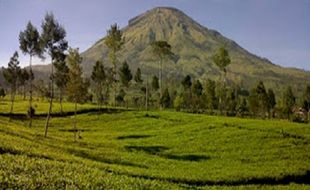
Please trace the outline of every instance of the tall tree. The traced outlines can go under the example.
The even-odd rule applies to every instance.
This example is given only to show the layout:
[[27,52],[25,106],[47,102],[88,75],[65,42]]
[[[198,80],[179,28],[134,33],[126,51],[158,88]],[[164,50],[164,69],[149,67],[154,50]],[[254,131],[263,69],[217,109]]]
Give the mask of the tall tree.
[[[212,57],[212,59],[214,63],[220,70],[222,72],[221,77],[221,79],[223,75],[223,81],[221,80],[220,79],[221,83],[220,82],[221,87],[219,87],[220,91],[219,92],[224,90],[225,88],[226,90],[226,72],[227,72],[226,68],[231,62],[231,60],[228,51],[224,48],[226,47],[220,47],[215,53]],[[222,96],[219,96],[219,107],[222,113],[222,108],[224,107],[222,99]],[[222,94],[221,92],[220,94]]]
[[[19,57],[17,51],[16,51],[10,59],[9,63],[8,64],[8,68],[3,69],[3,75],[6,81],[10,86],[11,92],[11,101],[10,116],[12,115],[13,111],[15,96],[17,87],[18,77],[20,74],[21,70],[18,59]],[[10,118],[11,120],[11,117]]]
[[[119,70],[120,82],[121,80],[122,86],[126,88],[126,94],[128,94],[128,89],[130,84],[130,80],[131,81],[133,77],[130,69],[129,66],[126,61],[124,61],[120,69]],[[128,97],[126,100],[126,107],[128,107]]]
[[93,68],[92,75],[91,73],[91,78],[94,82],[96,87],[96,91],[97,101],[99,110],[100,112],[103,102],[104,98],[103,89],[106,82],[107,77],[106,75],[104,66],[102,61],[100,60],[98,60],[95,64]]
[[70,101],[73,101],[75,105],[74,120],[73,124],[74,132],[74,139],[76,142],[77,136],[77,131],[78,133],[77,126],[77,120],[76,116],[77,112],[77,104],[79,103],[83,103],[86,99],[87,93],[87,84],[84,80],[82,76],[83,72],[81,66],[82,58],[79,53],[78,49],[71,49],[70,47],[69,52],[67,57],[67,61],[69,69],[69,78],[67,86],[68,97]]
[[32,60],[33,56],[38,56],[42,58],[42,54],[43,52],[41,44],[40,35],[37,29],[33,26],[31,22],[29,21],[27,25],[25,30],[20,32],[19,37],[20,48],[23,53],[25,54],[29,54],[30,58],[29,65],[29,74],[30,78],[29,85],[29,104],[28,113],[30,113],[29,117],[30,119],[29,125],[31,128],[32,122],[32,113],[34,109],[32,106],[32,96],[33,90],[32,86],[33,86],[32,82],[34,78],[34,76],[32,70]]
[[63,98],[68,80],[69,80],[69,76],[68,75],[69,69],[66,63],[65,58],[66,60],[66,55],[62,53],[59,53],[54,63],[55,71],[55,73],[53,77],[55,81],[55,83],[59,90],[59,94],[60,112],[62,115],[63,111],[63,105],[62,107]]
[[116,86],[117,80],[116,76],[117,72],[117,65],[118,61],[117,58],[117,54],[121,49],[122,45],[124,44],[124,40],[122,32],[119,28],[117,24],[113,24],[107,32],[107,35],[105,39],[105,44],[109,49],[109,58],[111,62],[113,65],[113,74],[114,82],[113,80],[114,90],[114,106],[116,106],[116,102],[117,84]]
[[166,41],[156,41],[151,44],[152,48],[152,52],[159,60],[159,77],[158,77],[160,80],[160,98],[163,94],[163,90],[162,92],[163,86],[163,77],[162,73],[163,67],[163,60],[168,57],[172,57],[174,55],[172,51],[171,50],[171,45]]
[[287,119],[290,119],[291,115],[293,111],[293,106],[294,108],[296,98],[295,97],[293,93],[292,89],[289,85],[285,91],[284,91],[282,103],[283,103],[283,112],[287,117]]
[[50,88],[50,95],[49,108],[46,121],[45,128],[45,135],[43,136],[47,137],[48,127],[49,127],[49,123],[51,116],[52,108],[54,93],[54,63],[57,59],[59,57],[66,51],[68,47],[68,43],[65,39],[66,35],[66,32],[64,28],[58,22],[54,17],[55,16],[51,13],[47,13],[42,23],[42,31],[43,31],[41,36],[43,47],[44,45],[44,50],[48,53],[51,58],[51,63]]

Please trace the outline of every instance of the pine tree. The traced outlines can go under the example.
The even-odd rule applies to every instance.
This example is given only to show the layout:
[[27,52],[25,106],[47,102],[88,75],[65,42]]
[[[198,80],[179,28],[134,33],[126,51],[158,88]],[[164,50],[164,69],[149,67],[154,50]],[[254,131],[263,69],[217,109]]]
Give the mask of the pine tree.
[[81,65],[82,59],[78,51],[78,49],[71,49],[70,47],[68,56],[67,61],[69,69],[69,78],[67,86],[68,97],[70,101],[73,101],[75,105],[75,110],[73,126],[74,130],[74,140],[78,139],[77,138],[77,131],[78,133],[77,126],[77,121],[76,117],[77,111],[77,104],[85,102],[87,97],[87,86],[88,85],[82,77],[83,73]]
[[113,76],[114,94],[114,107],[116,104],[116,96],[117,86],[116,84],[117,80],[116,76],[117,72],[117,65],[118,61],[117,58],[117,54],[121,49],[124,43],[124,40],[123,35],[117,24],[111,25],[111,28],[108,30],[107,35],[105,39],[105,44],[109,49],[109,58],[113,66]]
[[183,98],[186,109],[187,108],[191,107],[192,95],[192,83],[191,78],[188,74],[181,82],[181,83],[183,87]]
[[159,84],[158,77],[157,76],[153,76],[152,81],[152,88],[155,92],[156,91],[159,89]]
[[15,96],[17,88],[18,82],[18,76],[20,75],[21,69],[19,65],[19,61],[18,60],[19,56],[17,52],[17,50],[10,59],[9,63],[8,64],[8,68],[4,68],[3,71],[3,75],[6,81],[10,86],[11,92],[11,101],[10,116],[10,120],[13,112],[13,111]]
[[30,58],[29,65],[29,86],[30,84],[29,91],[29,106],[28,110],[30,122],[29,123],[30,128],[32,124],[32,114],[34,109],[32,106],[32,98],[33,84],[32,84],[34,77],[32,69],[32,60],[33,56],[37,56],[42,58],[43,50],[41,45],[41,41],[39,32],[37,31],[36,27],[34,27],[30,21],[29,21],[25,30],[25,31],[20,32],[19,37],[20,48],[23,53],[25,54],[29,54]]
[[47,13],[42,24],[42,29],[43,31],[41,36],[41,40],[44,47],[47,52],[51,58],[51,62],[52,66],[51,65],[50,86],[50,95],[49,108],[46,121],[45,128],[45,132],[44,136],[47,137],[48,128],[52,110],[53,99],[54,95],[54,63],[58,57],[62,55],[64,51],[66,51],[68,47],[68,43],[65,39],[66,35],[66,31],[65,30],[55,19],[53,14],[51,13]]

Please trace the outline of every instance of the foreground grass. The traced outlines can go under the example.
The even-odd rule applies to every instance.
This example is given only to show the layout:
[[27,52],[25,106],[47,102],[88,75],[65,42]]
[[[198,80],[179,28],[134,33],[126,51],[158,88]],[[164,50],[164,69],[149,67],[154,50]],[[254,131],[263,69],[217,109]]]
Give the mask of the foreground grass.
[[285,121],[269,121],[221,117],[170,112],[143,112],[132,111],[110,114],[83,114],[78,116],[78,125],[80,132],[80,139],[75,143],[73,139],[72,122],[71,117],[59,118],[53,118],[48,139],[42,138],[44,122],[44,118],[35,120],[33,128],[27,128],[27,121],[21,120],[8,121],[8,118],[0,117],[0,177],[0,187],[32,189],[38,188],[49,189],[61,188],[82,189],[173,189],[192,188],[205,189],[230,188],[303,189],[309,188],[308,182],[310,167],[310,125],[290,123]]

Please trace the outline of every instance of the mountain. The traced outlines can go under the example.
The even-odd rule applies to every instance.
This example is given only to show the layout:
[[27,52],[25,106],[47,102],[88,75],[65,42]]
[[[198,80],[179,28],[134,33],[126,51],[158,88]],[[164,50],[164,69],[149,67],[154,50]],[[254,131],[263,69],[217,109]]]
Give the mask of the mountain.
[[[178,59],[174,61],[166,61],[164,68],[167,81],[175,81],[188,74],[195,78],[204,80],[208,78],[217,79],[220,73],[218,68],[212,63],[211,56],[220,46],[225,46],[228,50],[232,61],[228,69],[227,75],[230,80],[251,87],[259,81],[257,80],[263,80],[267,87],[272,87],[278,89],[285,85],[291,85],[297,90],[301,89],[306,83],[310,83],[310,72],[293,68],[284,68],[274,64],[265,58],[262,58],[251,53],[246,50],[233,41],[223,36],[218,32],[214,30],[206,28],[195,21],[181,11],[174,8],[164,7],[159,7],[148,11],[128,21],[128,26],[122,29],[125,39],[125,43],[119,55],[119,61],[126,60],[134,72],[137,67],[141,67],[143,73],[157,74],[158,64],[150,57],[150,43],[156,40],[167,40],[172,47],[172,51],[177,55]],[[83,66],[86,73],[89,75],[96,60],[101,59],[105,60],[105,63],[109,64],[108,57],[108,50],[104,43],[104,38],[102,38],[82,54],[84,58]]]

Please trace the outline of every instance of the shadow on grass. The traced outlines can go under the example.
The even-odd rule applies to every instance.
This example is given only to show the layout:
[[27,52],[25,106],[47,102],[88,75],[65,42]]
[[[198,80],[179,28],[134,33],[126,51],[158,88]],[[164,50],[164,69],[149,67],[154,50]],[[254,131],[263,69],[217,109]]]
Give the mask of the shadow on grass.
[[43,155],[41,155],[30,153],[25,152],[17,150],[16,150],[9,148],[0,147],[0,154],[4,154],[17,155],[22,155],[32,158],[45,159],[50,160],[54,160],[53,158]]
[[[100,110],[97,108],[92,108],[88,109],[82,109],[77,111],[77,114],[87,114],[85,113],[93,114],[95,113],[100,114],[104,114],[102,113],[109,114],[120,113],[122,112],[129,111],[131,110],[112,108],[101,108]],[[28,117],[26,113],[11,113],[13,114],[7,113],[0,113],[0,116],[9,117],[10,117],[13,119],[20,120],[24,120],[28,119]],[[54,117],[65,117],[72,116],[76,113],[73,111],[68,111],[66,112],[61,113],[59,112],[55,112],[51,113],[51,116]],[[34,118],[39,118],[46,117],[47,115],[47,113],[38,113],[40,114],[35,114]]]
[[170,149],[164,146],[125,146],[125,149],[131,152],[134,151],[141,151],[146,153],[149,154],[155,155],[159,154],[164,151]]
[[173,183],[180,185],[194,186],[198,187],[207,186],[230,186],[251,185],[288,185],[291,183],[310,185],[310,171],[306,171],[302,174],[295,174],[282,176],[281,178],[272,177],[268,177],[256,178],[255,177],[247,179],[243,179],[232,181],[224,181],[198,180],[184,179],[170,178],[151,176],[135,174],[124,173],[120,172],[115,172],[121,175],[126,175],[126,176],[139,178],[153,180],[163,181]]
[[139,164],[137,164],[130,162],[119,159],[117,159],[113,160],[109,159],[94,155],[88,153],[82,150],[80,150],[68,149],[67,151],[72,154],[78,157],[91,160],[94,161],[103,163],[117,165],[128,166],[142,168],[148,168],[147,166]]
[[120,136],[116,138],[120,140],[133,139],[138,139],[151,137],[153,135],[123,135],[125,136]]
[[166,154],[161,156],[164,157],[168,159],[170,159],[182,161],[193,161],[197,162],[211,159],[211,157],[202,155],[189,154],[187,155],[176,155],[170,154]]

